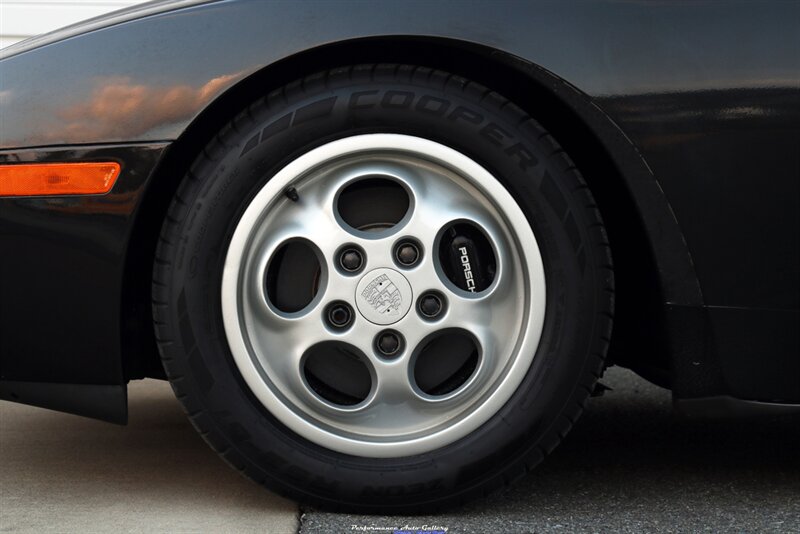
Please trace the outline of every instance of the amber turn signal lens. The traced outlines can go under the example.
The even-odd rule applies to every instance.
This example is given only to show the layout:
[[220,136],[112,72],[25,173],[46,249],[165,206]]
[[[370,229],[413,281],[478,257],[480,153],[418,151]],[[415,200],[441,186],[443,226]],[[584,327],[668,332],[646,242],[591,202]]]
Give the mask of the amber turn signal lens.
[[56,163],[0,165],[0,197],[33,196],[51,196],[105,194],[111,190],[120,172],[120,165],[115,162],[84,162],[82,163]]

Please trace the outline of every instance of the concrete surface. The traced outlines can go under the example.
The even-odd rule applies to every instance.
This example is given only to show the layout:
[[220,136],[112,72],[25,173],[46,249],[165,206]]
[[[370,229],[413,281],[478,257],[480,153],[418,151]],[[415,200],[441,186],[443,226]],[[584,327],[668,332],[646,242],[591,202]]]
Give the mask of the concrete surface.
[[[304,511],[300,528],[303,534],[378,532],[390,527],[447,527],[449,532],[505,534],[541,532],[800,532],[800,417],[765,420],[690,422],[676,419],[670,410],[670,393],[650,385],[625,370],[613,369],[603,381],[615,390],[591,401],[588,411],[562,445],[537,470],[504,493],[447,514],[424,517],[365,517]],[[121,427],[0,401],[0,531],[37,532],[255,532],[274,534],[298,531],[297,508],[240,477],[216,457],[186,421],[167,384],[148,380],[130,385],[131,425]]]
[[273,495],[242,477],[219,459],[189,424],[167,383],[149,380],[132,383],[129,389],[130,405],[130,424],[123,427],[78,417],[0,401],[0,532],[234,532],[293,533],[297,531],[297,510],[294,504]]

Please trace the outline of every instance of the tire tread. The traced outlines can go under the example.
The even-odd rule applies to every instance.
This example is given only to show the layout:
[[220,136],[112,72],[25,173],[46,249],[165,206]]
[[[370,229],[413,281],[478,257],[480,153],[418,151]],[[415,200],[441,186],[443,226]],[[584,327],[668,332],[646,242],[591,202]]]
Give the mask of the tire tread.
[[[392,80],[405,72],[410,83],[433,83],[448,91],[458,91],[468,96],[478,95],[480,100],[500,113],[517,115],[515,123],[520,131],[549,146],[548,161],[558,165],[571,182],[568,189],[578,202],[585,207],[586,216],[590,218],[587,228],[597,236],[591,257],[596,258],[595,267],[603,283],[598,292],[604,296],[595,318],[594,326],[596,334],[582,373],[560,414],[537,442],[532,444],[519,459],[476,487],[465,488],[443,499],[422,506],[427,511],[461,505],[477,497],[486,496],[506,488],[536,467],[564,438],[580,417],[597,381],[603,375],[606,353],[612,332],[615,294],[611,251],[604,225],[589,187],[568,155],[551,135],[532,117],[512,102],[488,88],[454,74],[424,67],[375,63],[328,70],[311,75],[281,87],[249,105],[203,149],[185,176],[175,194],[164,221],[155,254],[152,281],[152,310],[155,334],[162,362],[173,389],[190,421],[207,443],[229,464],[242,474],[247,476],[246,459],[238,449],[239,443],[233,442],[211,423],[210,410],[187,390],[184,364],[180,363],[184,346],[169,333],[177,331],[171,320],[170,281],[174,255],[182,224],[190,212],[191,200],[196,194],[200,175],[214,166],[228,147],[227,139],[255,125],[258,112],[274,107],[278,101],[287,106],[290,96],[308,91],[319,81],[327,90],[339,84],[383,79]],[[289,498],[298,497],[271,482],[269,474],[260,472],[251,476],[272,491]],[[311,505],[331,510],[339,510],[342,506],[330,501],[305,500]],[[354,507],[368,513],[377,511],[371,507]]]

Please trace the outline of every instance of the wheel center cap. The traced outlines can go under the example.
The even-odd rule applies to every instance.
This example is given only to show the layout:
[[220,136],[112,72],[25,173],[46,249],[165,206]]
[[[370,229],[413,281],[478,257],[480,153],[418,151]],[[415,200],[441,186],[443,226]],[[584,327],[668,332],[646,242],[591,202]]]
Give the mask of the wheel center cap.
[[380,325],[389,325],[395,323],[404,317],[412,306],[413,296],[411,285],[403,275],[395,270],[387,268],[379,268],[366,273],[361,279],[356,289],[355,299],[358,310],[364,318],[373,323]]

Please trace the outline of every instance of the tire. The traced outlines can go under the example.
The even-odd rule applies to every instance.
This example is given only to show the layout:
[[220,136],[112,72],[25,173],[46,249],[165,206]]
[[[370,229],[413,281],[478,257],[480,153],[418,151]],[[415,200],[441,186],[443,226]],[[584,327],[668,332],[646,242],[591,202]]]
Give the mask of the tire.
[[[152,292],[156,335],[166,372],[191,421],[211,446],[234,468],[273,491],[316,507],[363,512],[418,512],[456,505],[503,487],[532,469],[559,443],[577,419],[603,369],[613,316],[613,277],[610,251],[599,211],[582,176],[553,138],[521,108],[481,85],[441,71],[406,65],[366,65],[329,70],[283,86],[241,112],[204,148],[179,186],[164,222],[156,254]],[[450,216],[458,221],[435,227]]]

